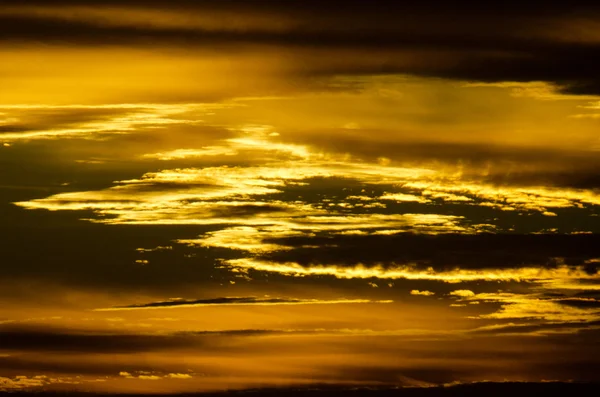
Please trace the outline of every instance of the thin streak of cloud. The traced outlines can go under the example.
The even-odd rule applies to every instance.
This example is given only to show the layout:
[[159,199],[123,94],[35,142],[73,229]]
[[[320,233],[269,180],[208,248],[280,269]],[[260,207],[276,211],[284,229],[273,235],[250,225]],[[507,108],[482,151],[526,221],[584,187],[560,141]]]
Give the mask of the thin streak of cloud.
[[326,304],[345,304],[368,303],[391,303],[391,300],[380,300],[376,301],[365,299],[338,299],[330,300],[308,299],[274,298],[242,297],[223,297],[223,298],[191,300],[177,299],[172,300],[132,305],[93,309],[96,311],[114,311],[129,310],[152,309],[178,308],[183,307],[201,307],[219,305],[217,306],[240,305],[303,305]]
[[[252,258],[223,260],[223,264],[232,268],[271,272],[292,276],[323,276],[327,275],[342,279],[367,279],[371,278],[390,279],[424,280],[437,281],[448,283],[457,283],[473,281],[524,281],[535,282],[541,285],[547,284],[550,286],[557,282],[577,282],[581,280],[598,280],[599,276],[595,274],[590,274],[582,267],[571,267],[563,265],[555,268],[526,267],[503,269],[499,268],[485,269],[457,269],[445,271],[437,271],[432,268],[421,269],[415,266],[384,266],[378,265],[370,266],[358,265],[354,266],[340,265],[319,265],[303,266],[292,262],[282,263],[260,260]],[[585,284],[581,284],[581,289],[585,289]]]

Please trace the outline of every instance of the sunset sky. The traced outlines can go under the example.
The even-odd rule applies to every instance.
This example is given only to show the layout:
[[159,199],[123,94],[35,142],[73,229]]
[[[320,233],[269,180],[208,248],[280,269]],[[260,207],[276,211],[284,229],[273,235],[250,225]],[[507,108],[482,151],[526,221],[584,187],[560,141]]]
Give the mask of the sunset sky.
[[185,392],[312,385],[352,385],[427,386],[488,381],[600,381],[600,7],[577,6],[575,2],[496,5],[492,2],[325,0],[146,0],[3,0],[0,13],[0,391],[71,390],[106,392]]

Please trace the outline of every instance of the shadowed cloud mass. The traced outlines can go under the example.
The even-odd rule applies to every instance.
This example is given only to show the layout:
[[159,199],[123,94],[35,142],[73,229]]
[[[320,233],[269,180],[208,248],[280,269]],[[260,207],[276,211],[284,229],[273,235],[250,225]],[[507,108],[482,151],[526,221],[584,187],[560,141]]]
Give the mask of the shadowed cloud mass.
[[[291,305],[314,304],[333,304],[356,303],[369,303],[372,301],[367,300],[353,299],[327,300],[305,299],[269,298],[246,297],[226,297],[222,298],[199,300],[192,300],[176,299],[159,302],[154,302],[125,306],[119,306],[111,308],[94,309],[98,311],[133,310],[138,309],[169,308],[185,306],[229,305]],[[378,303],[389,303],[393,301],[379,301]]]

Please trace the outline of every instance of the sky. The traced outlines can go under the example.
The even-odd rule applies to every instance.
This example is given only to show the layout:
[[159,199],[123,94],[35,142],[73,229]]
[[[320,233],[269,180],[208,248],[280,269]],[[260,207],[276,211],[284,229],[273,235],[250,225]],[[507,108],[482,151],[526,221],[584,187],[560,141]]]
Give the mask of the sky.
[[600,128],[600,8],[573,2],[520,4],[483,2],[311,0],[23,1],[4,0],[0,14],[0,391],[58,390],[138,393],[187,392],[315,385],[421,387],[478,382],[600,381]]

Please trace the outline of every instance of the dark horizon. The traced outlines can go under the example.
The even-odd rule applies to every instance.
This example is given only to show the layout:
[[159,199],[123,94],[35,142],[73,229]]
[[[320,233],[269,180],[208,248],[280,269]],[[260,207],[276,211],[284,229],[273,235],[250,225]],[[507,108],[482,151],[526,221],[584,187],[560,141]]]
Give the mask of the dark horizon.
[[[357,397],[451,397],[458,396],[465,397],[485,395],[492,397],[501,397],[513,392],[534,395],[563,395],[567,393],[584,394],[600,390],[600,384],[596,383],[559,382],[547,381],[542,383],[530,382],[479,382],[468,384],[459,384],[425,387],[413,387],[403,388],[377,385],[354,387],[350,386],[314,385],[307,387],[298,387],[234,390],[198,393],[176,393],[144,394],[148,396],[175,397],[223,397],[232,396],[271,397],[283,395],[294,397],[309,397],[332,396]],[[116,393],[80,392],[75,391],[67,392],[53,392],[49,391],[25,392],[0,393],[0,395],[52,397],[65,395],[71,397],[138,397],[142,395],[134,393],[128,394]]]

